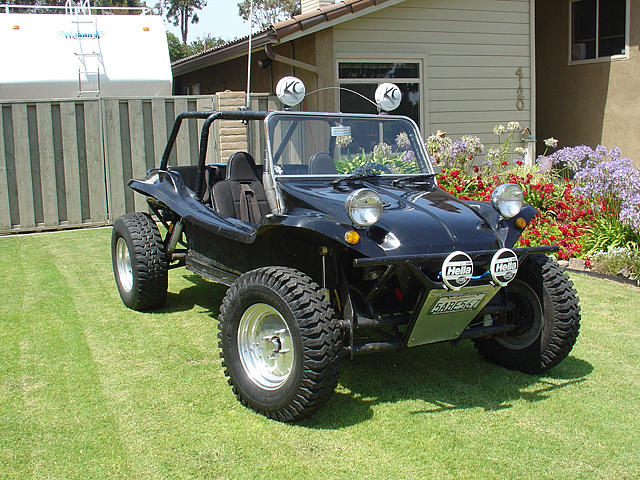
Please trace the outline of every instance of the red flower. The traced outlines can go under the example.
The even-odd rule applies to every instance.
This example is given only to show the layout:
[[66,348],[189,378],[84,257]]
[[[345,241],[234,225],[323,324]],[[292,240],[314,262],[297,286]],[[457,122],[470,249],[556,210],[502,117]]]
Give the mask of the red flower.
[[515,162],[518,166],[522,166],[523,164],[524,163],[520,160],[518,160]]
[[592,267],[592,263],[590,257],[585,257],[584,262],[585,260],[585,267],[591,269]]
[[480,172],[479,171],[479,167],[477,166],[473,166],[473,171],[476,173]]
[[508,162],[506,160],[502,162],[501,165],[504,166],[508,166]]

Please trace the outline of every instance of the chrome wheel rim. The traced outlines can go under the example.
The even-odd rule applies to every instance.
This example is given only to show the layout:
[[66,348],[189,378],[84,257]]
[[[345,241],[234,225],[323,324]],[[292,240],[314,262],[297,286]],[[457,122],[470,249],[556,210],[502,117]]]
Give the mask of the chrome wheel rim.
[[133,274],[131,260],[128,247],[123,237],[117,239],[116,248],[116,262],[119,282],[122,288],[127,292],[131,291],[133,284]]
[[266,390],[274,390],[282,386],[290,376],[295,357],[294,345],[289,327],[280,312],[269,304],[259,303],[247,307],[240,320],[238,330],[237,345],[241,362],[246,374],[253,383]]

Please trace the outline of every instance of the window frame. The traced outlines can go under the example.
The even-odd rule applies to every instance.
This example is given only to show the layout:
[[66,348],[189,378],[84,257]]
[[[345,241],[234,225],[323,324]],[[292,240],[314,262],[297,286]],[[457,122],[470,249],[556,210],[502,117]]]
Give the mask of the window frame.
[[[424,76],[424,69],[426,62],[424,58],[408,57],[400,56],[396,58],[378,57],[380,56],[363,57],[360,56],[356,57],[341,57],[335,59],[335,68],[336,84],[338,87],[343,83],[351,83],[370,84],[375,83],[379,84],[387,82],[392,83],[417,83],[419,88],[419,95],[420,103],[419,107],[420,117],[420,121],[416,123],[420,132],[424,134],[424,129],[428,122],[425,116],[425,85],[423,80]],[[344,79],[340,78],[340,63],[369,63],[373,64],[378,63],[409,63],[418,65],[418,77],[412,78],[354,78]],[[337,90],[335,100],[338,112],[340,110],[340,90]]]
[[[573,17],[572,19],[573,4],[582,0],[569,0],[568,5],[568,65],[577,65],[625,60],[629,60],[630,45],[629,41],[630,37],[630,0],[625,0],[625,53],[608,56],[604,56],[580,60],[572,60],[573,34]],[[596,24],[595,47],[596,56],[599,49],[599,20],[601,0],[596,0]]]

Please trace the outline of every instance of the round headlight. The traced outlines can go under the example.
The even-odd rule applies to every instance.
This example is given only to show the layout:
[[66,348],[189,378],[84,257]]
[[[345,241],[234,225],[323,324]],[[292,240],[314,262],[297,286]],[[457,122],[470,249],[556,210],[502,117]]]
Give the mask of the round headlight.
[[491,202],[494,208],[499,211],[502,216],[506,218],[511,218],[517,215],[521,210],[524,200],[522,189],[517,184],[508,183],[499,186],[495,189],[491,197]]
[[346,203],[346,209],[349,216],[355,225],[362,227],[366,227],[371,225],[378,221],[382,213],[383,205],[380,197],[375,191],[364,188],[352,192],[347,198]]

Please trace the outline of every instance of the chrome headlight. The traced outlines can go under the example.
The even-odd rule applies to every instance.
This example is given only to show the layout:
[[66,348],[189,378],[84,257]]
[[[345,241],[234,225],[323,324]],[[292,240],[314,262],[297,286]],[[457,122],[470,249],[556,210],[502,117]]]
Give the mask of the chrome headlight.
[[492,206],[505,218],[511,218],[517,215],[521,210],[524,200],[522,189],[517,184],[508,183],[499,186],[495,189],[491,197]]
[[382,198],[374,191],[369,189],[363,188],[352,192],[347,198],[346,203],[346,210],[350,218],[355,225],[361,227],[366,227],[374,224],[381,216],[383,208]]

